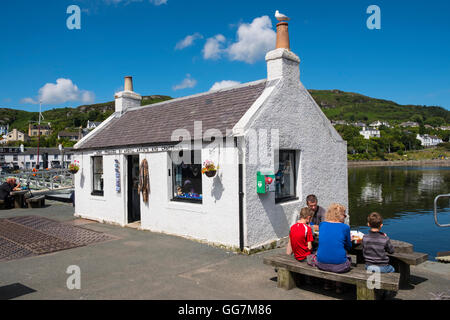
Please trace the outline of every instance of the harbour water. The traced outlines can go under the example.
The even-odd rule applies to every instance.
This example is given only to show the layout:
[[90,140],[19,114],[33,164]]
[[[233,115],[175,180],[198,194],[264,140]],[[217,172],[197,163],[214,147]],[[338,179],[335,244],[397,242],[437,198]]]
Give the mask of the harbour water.
[[[349,192],[349,209],[351,229],[360,231],[368,234],[367,215],[375,211],[380,213],[384,219],[384,225],[382,229],[390,238],[413,243],[415,251],[429,253],[429,260],[435,260],[437,252],[450,251],[450,227],[444,228],[438,227],[434,221],[434,200],[437,195],[450,193],[450,167],[361,167],[357,168],[349,168],[348,174]],[[438,199],[438,223],[443,224],[450,224],[450,197]]]

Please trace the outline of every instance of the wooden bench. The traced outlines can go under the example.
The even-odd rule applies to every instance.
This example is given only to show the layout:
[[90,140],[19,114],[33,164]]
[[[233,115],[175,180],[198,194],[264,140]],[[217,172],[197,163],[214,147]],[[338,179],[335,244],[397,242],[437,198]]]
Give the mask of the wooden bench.
[[45,196],[43,195],[39,196],[37,196],[30,198],[26,199],[26,202],[28,206],[28,208],[40,208],[45,206]]
[[[395,268],[396,272],[400,273],[400,286],[404,287],[408,285],[410,281],[410,265],[417,265],[424,262],[428,260],[428,254],[413,251],[413,245],[407,242],[396,240],[391,239],[391,243],[394,248],[394,254],[387,254],[390,259],[390,264]],[[357,264],[365,264],[362,249],[362,244],[358,244],[352,248],[351,252],[357,255]]]
[[406,253],[402,252],[398,252],[400,253],[388,254],[390,260],[390,264],[395,268],[396,272],[400,272],[400,285],[401,287],[409,285],[410,280],[410,265],[417,265],[422,263],[428,260],[428,254],[425,253],[415,252]]
[[[373,273],[367,272],[363,266],[357,267],[353,267],[349,272],[343,273],[336,273],[324,271],[309,265],[305,262],[298,262],[293,256],[289,256],[285,254],[272,255],[263,259],[264,264],[278,268],[277,287],[289,290],[295,287],[295,282],[292,273],[296,273],[323,279],[356,285],[357,291],[357,300],[376,300],[375,288],[369,288],[368,285],[373,277]],[[380,289],[392,291],[398,291],[400,276],[398,273],[390,273],[388,274],[379,274],[379,284],[376,289]]]

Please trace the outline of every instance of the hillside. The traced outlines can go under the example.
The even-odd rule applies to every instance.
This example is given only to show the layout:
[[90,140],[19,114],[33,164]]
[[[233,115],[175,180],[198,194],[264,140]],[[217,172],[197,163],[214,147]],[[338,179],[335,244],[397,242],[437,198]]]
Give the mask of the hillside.
[[[114,112],[114,101],[108,101],[110,102],[88,105],[82,105],[75,108],[56,108],[42,112],[44,118],[41,122],[45,124],[49,122],[56,133],[67,128],[78,128],[81,126],[86,127],[87,121],[103,121]],[[3,108],[0,108],[0,124],[9,124],[10,128],[16,128],[23,132],[28,132],[28,127],[29,121],[38,121],[38,112],[30,112],[19,110]],[[144,96],[141,105],[145,105],[152,104],[171,99],[169,96],[155,95]]]
[[[400,105],[391,101],[368,97],[360,94],[335,90],[308,90],[330,120],[345,120],[349,122],[361,121],[369,123],[376,120],[387,121],[396,124],[406,121],[414,121],[435,126],[450,124],[450,111],[440,107],[432,107],[409,105]],[[59,131],[72,128],[86,127],[87,121],[103,121],[114,112],[114,101],[89,105],[82,105],[75,108],[57,108],[43,112],[44,123],[50,122],[55,134]],[[12,109],[0,108],[0,124],[9,124],[11,128],[16,128],[27,133],[29,121],[38,121],[38,113]],[[169,96],[155,95],[143,96],[142,105],[151,104],[171,99]]]
[[434,126],[438,126],[450,123],[450,111],[443,108],[434,106],[400,105],[394,102],[386,100],[372,98],[360,94],[340,91],[341,90],[308,90],[330,120],[345,120],[349,122],[361,121],[369,123],[376,120],[387,121],[393,124],[397,124],[407,121],[413,121]]

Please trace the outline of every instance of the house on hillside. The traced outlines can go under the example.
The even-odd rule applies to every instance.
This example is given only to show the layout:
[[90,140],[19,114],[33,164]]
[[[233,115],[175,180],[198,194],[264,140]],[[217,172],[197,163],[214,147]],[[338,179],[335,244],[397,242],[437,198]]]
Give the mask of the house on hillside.
[[8,124],[6,125],[0,125],[0,136],[7,135],[9,130],[9,126]]
[[97,127],[101,124],[101,122],[97,122],[89,121],[88,119],[87,126],[86,128],[89,129],[93,129]]
[[378,120],[373,122],[368,126],[374,129],[377,129],[378,130],[380,126],[384,126],[388,128],[390,128],[391,127],[388,122],[384,121],[380,121]]
[[58,139],[67,139],[70,141],[77,141],[81,139],[81,130],[78,132],[60,131],[58,134]]
[[18,129],[14,129],[8,133],[6,138],[6,142],[10,142],[21,141],[23,142],[31,140],[30,139],[28,135],[17,130]]
[[338,125],[348,125],[348,123],[344,120],[338,120],[334,121],[331,121],[331,122],[333,126]]
[[363,129],[368,126],[364,123],[358,122],[354,123],[351,125],[362,128]]
[[50,123],[46,125],[40,124],[42,125],[32,124],[30,122],[29,127],[28,135],[31,137],[40,135],[43,136],[47,136],[51,135],[52,131],[50,125]]
[[[316,194],[322,207],[326,207],[335,202],[348,206],[347,169],[347,145],[300,81],[299,57],[290,50],[287,21],[277,24],[276,48],[266,54],[267,79],[246,83],[233,87],[194,95],[145,106],[140,106],[142,97],[133,91],[132,77],[126,77],[124,91],[115,94],[115,113],[103,122],[75,145],[76,158],[81,168],[75,176],[75,216],[126,226],[132,223],[142,229],[183,236],[248,252],[286,240],[291,226],[295,221],[307,195]],[[202,164],[208,160],[219,166],[214,176],[202,175]]]
[[370,127],[365,127],[360,132],[359,131],[360,135],[364,136],[364,139],[376,138],[380,138],[380,132],[378,129]]
[[399,125],[402,127],[419,127],[419,123],[415,122],[407,121],[408,122],[403,122]]
[[435,146],[443,142],[443,140],[436,136],[427,134],[423,135],[417,134],[416,138],[421,141],[421,145],[425,147],[428,147]]

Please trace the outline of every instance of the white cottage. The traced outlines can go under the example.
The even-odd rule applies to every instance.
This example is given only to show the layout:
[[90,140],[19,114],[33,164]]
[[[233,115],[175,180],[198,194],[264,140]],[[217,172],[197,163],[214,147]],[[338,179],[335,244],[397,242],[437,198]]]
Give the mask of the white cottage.
[[[277,25],[277,48],[267,53],[267,79],[244,84],[230,88],[195,95],[141,107],[141,96],[133,91],[131,76],[125,78],[125,90],[115,95],[115,113],[75,145],[80,168],[75,177],[75,216],[122,225],[139,224],[141,229],[183,236],[248,252],[285,240],[308,194],[316,194],[320,205],[326,207],[335,201],[348,207],[347,174],[347,144],[339,135],[300,81],[299,58],[289,48],[288,24],[280,21]],[[145,164],[145,159],[148,166],[148,198],[146,202],[140,189],[139,172]],[[213,161],[219,168],[215,177],[208,177],[200,172],[205,159]]]

